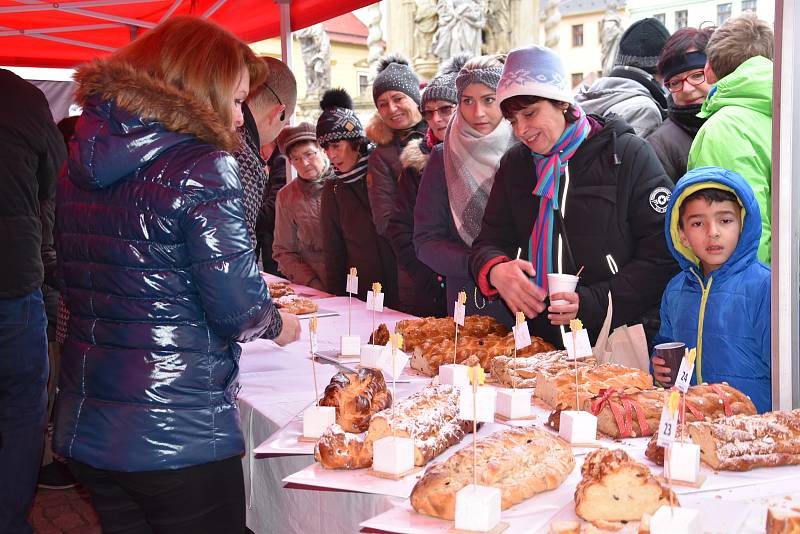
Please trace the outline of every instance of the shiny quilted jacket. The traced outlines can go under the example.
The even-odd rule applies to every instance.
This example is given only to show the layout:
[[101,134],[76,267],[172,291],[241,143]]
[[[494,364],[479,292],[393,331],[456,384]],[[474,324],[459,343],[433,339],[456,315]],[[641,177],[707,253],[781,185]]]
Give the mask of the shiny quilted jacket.
[[170,130],[159,120],[146,119],[96,95],[87,99],[70,152],[68,177],[62,177],[58,190],[57,223],[60,268],[71,316],[62,355],[61,386],[54,442],[57,453],[102,469],[133,471],[176,469],[241,455],[244,448],[235,396],[240,348],[236,342],[278,335],[282,324],[258,270],[246,229],[237,164],[228,153],[188,133]]

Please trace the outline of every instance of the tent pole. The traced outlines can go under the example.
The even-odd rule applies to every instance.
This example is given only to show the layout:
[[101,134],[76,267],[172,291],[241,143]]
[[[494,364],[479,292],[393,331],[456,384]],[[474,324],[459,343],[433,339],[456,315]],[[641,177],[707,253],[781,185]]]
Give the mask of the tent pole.
[[800,44],[800,12],[795,2],[775,1],[775,35],[776,53],[774,65],[773,95],[772,196],[772,245],[771,316],[772,354],[772,395],[773,409],[785,410],[800,407],[800,356],[798,324],[800,324],[800,259],[798,240],[800,233],[800,178],[800,89],[800,72],[794,63],[798,60],[797,49]]

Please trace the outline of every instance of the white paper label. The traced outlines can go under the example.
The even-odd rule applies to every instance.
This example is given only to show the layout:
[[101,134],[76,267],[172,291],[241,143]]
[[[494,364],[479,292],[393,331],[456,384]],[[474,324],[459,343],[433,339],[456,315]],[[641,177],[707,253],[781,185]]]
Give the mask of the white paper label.
[[358,276],[354,276],[349,274],[347,275],[346,292],[352,294],[358,294]]
[[567,351],[567,359],[572,360],[593,355],[591,344],[588,336],[588,332],[585,328],[575,331],[573,339],[573,332],[569,331],[565,331],[562,335],[562,340]]
[[317,333],[312,331],[311,333],[310,331],[310,341],[311,353],[316,355],[319,349],[318,342]]
[[694,368],[695,365],[689,364],[688,358],[685,355],[682,359],[675,385],[678,389],[684,393],[687,393],[690,386]]
[[460,303],[456,300],[454,311],[454,322],[459,325],[463,327],[465,323],[465,305]]
[[665,447],[674,441],[677,428],[677,424],[679,411],[676,409],[674,415],[670,415],[670,412],[668,404],[669,395],[666,395],[662,411],[657,438],[657,446]]
[[531,339],[527,322],[524,321],[518,325],[513,327],[513,331],[515,343],[515,348],[519,350],[523,349],[531,345]]
[[382,292],[376,294],[372,291],[367,291],[367,310],[373,310],[377,312],[383,312],[384,293]]

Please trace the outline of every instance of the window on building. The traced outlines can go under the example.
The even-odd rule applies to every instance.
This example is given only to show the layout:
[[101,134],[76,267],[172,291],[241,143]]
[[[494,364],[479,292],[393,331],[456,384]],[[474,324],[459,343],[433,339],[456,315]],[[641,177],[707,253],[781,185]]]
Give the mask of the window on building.
[[583,24],[577,25],[572,25],[572,47],[579,47],[583,46]]
[[756,0],[742,0],[741,4],[741,8],[742,12],[751,11],[754,15],[757,13]]
[[731,17],[732,11],[732,3],[726,3],[722,4],[717,4],[717,26],[721,26],[727,20]]
[[577,73],[572,73],[571,76],[572,86],[573,88],[580,84],[583,79],[583,73],[579,72]]
[[687,27],[688,23],[688,10],[677,10],[675,13],[675,30],[681,29]]
[[653,18],[654,18],[660,22],[665,25],[666,23],[666,17],[664,13],[660,13],[658,14],[654,14]]
[[369,86],[368,75],[366,74],[358,74],[359,90],[359,95],[362,97],[366,95]]

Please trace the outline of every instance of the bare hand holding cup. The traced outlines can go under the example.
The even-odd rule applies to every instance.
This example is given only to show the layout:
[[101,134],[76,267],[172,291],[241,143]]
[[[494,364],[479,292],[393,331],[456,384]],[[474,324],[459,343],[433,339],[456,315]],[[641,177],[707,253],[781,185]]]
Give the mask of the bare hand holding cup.
[[535,270],[530,262],[518,259],[496,265],[489,271],[489,283],[499,291],[501,297],[515,314],[519,311],[523,312],[527,318],[533,318],[545,310],[544,302],[546,295],[545,291],[531,282],[529,278],[535,275]]

